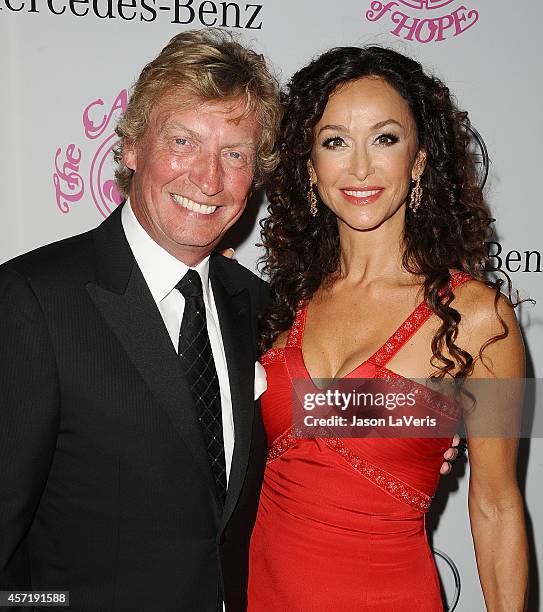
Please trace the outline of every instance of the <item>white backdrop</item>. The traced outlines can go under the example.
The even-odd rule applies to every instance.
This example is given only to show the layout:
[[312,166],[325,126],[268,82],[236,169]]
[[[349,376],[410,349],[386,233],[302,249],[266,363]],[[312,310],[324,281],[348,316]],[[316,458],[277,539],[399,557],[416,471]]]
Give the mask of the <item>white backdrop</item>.
[[[537,300],[539,304],[522,308],[521,319],[529,357],[529,375],[543,376],[542,259],[540,192],[543,130],[540,108],[543,86],[541,66],[543,5],[535,0],[399,0],[391,3],[366,0],[252,0],[256,3],[191,0],[0,0],[1,163],[0,168],[2,219],[0,262],[40,245],[89,229],[99,223],[118,202],[107,152],[112,141],[113,123],[124,103],[123,91],[130,87],[143,65],[155,56],[169,38],[180,30],[215,25],[230,27],[270,58],[283,81],[318,52],[337,45],[372,43],[388,45],[413,56],[446,81],[486,142],[492,162],[485,193],[494,213],[502,261],[520,292]],[[461,465],[443,483],[428,522],[433,545],[452,559],[450,563],[437,558],[449,602],[456,597],[453,567],[458,568],[462,590],[456,611],[471,612],[485,609],[477,577],[467,515],[467,466]],[[536,439],[521,443],[520,478],[525,490],[533,547],[541,554],[543,539],[537,528],[537,517],[543,508],[543,497],[539,485],[543,460],[543,445]],[[250,224],[265,215],[265,203],[253,202],[244,227],[230,238],[241,262],[253,269],[258,255],[258,228]],[[539,573],[535,554],[530,611],[539,609]]]

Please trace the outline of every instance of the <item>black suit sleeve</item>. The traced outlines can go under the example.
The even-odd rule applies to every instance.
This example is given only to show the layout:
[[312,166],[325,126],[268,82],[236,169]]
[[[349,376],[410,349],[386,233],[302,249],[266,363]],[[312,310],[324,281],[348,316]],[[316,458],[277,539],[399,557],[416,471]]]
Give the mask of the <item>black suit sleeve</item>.
[[56,443],[58,424],[59,402],[58,375],[51,341],[39,303],[29,284],[23,277],[5,266],[0,268],[0,590],[31,588],[30,570],[26,544],[26,538],[46,483]]

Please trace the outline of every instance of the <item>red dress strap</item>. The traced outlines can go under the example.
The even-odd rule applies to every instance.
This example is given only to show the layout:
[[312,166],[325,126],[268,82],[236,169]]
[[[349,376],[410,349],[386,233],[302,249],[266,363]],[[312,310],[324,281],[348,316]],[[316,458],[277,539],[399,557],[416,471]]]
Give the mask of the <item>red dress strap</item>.
[[473,277],[469,273],[460,271],[452,275],[449,281],[449,285],[451,290],[453,291],[459,286],[469,280],[473,280]]
[[289,331],[287,341],[285,347],[302,349],[302,341],[305,324],[307,308],[305,302],[300,302],[298,306],[293,324]]
[[[381,367],[385,366],[392,358],[408,341],[422,326],[430,317],[434,313],[423,300],[416,308],[392,335],[367,361]],[[458,272],[451,276],[449,283],[449,287],[453,291],[462,284],[474,278],[470,274],[463,272]]]

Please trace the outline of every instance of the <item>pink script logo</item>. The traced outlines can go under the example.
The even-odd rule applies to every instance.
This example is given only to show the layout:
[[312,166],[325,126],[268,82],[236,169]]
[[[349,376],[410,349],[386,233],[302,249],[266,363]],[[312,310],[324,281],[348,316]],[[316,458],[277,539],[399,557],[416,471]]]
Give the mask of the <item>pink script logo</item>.
[[[372,2],[365,15],[368,21],[377,22],[386,16],[392,25],[389,33],[408,41],[414,41],[424,44],[432,42],[441,42],[447,38],[459,36],[478,22],[479,18],[478,10],[466,8],[463,4],[453,11],[437,16],[433,10],[445,7],[457,0],[403,0],[383,2],[377,0]],[[396,10],[401,4],[412,9],[429,11],[428,16],[419,17],[414,14]]]
[[104,102],[101,98],[92,102],[83,110],[82,121],[85,136],[89,142],[96,142],[98,146],[93,155],[90,164],[90,168],[84,179],[80,168],[83,157],[82,149],[73,144],[68,144],[63,154],[61,146],[57,149],[54,160],[55,171],[53,175],[57,206],[62,213],[69,213],[71,205],[81,200],[87,190],[101,215],[105,218],[122,202],[122,197],[111,175],[111,171],[104,170],[104,165],[111,159],[111,152],[117,141],[112,121],[115,115],[115,121],[126,108],[128,100],[128,92],[124,88],[117,96],[108,113],[104,115]]
[[440,8],[449,4],[455,0],[398,0],[403,4],[409,7],[417,9],[431,9]]

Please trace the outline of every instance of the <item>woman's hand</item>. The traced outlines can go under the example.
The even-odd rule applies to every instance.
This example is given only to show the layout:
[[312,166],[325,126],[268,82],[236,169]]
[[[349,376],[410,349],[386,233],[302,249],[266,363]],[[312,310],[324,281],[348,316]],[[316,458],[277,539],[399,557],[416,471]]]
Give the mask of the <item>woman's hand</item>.
[[461,439],[459,435],[455,434],[450,448],[445,451],[444,456],[444,461],[440,469],[440,474],[445,475],[449,474],[452,468],[452,466],[456,461],[465,451],[465,447],[461,448],[459,447]]

